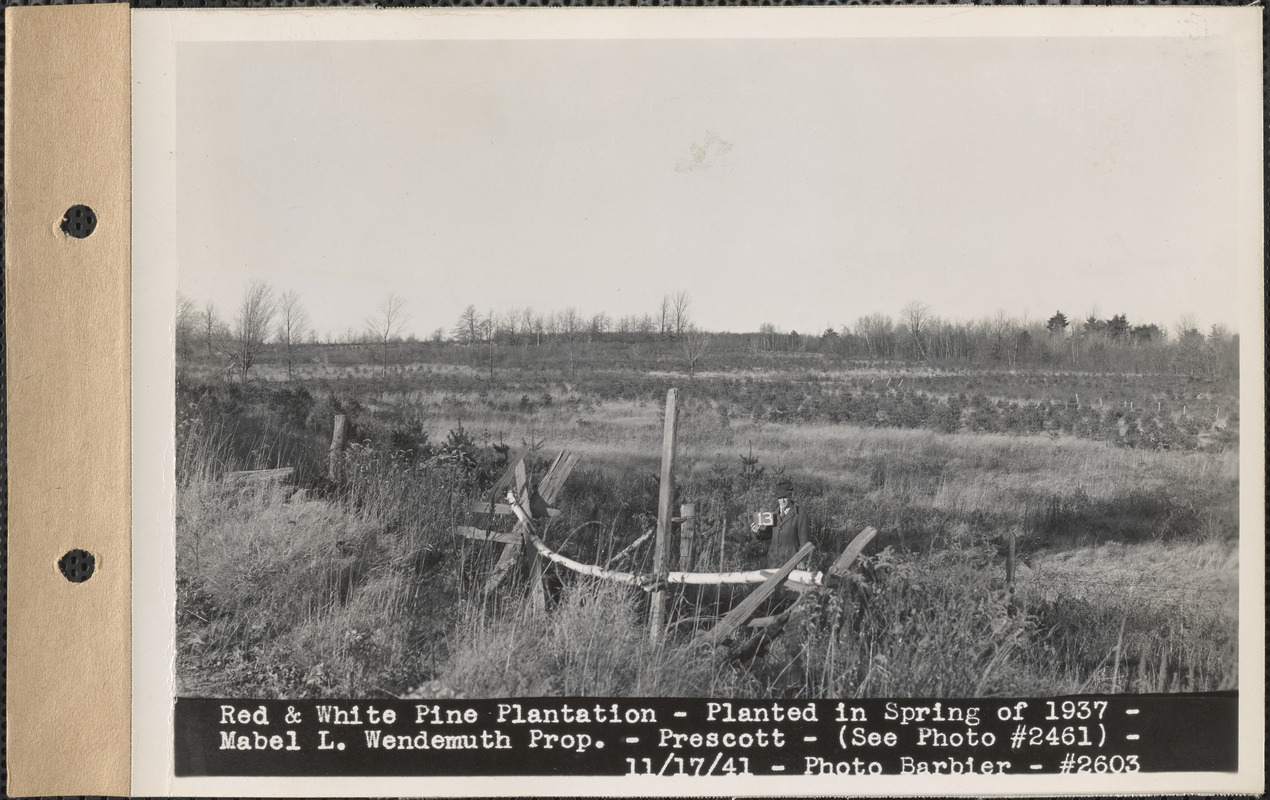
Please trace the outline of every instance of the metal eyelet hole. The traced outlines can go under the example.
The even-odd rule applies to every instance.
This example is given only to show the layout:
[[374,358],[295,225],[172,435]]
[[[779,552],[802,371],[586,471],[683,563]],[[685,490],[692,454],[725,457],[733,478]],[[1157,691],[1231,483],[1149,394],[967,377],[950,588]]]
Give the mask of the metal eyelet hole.
[[92,234],[97,225],[97,218],[95,212],[89,207],[85,205],[74,205],[67,210],[62,219],[60,226],[64,234],[79,239],[85,238]]
[[95,558],[90,552],[77,549],[67,552],[58,562],[58,568],[66,579],[73,583],[81,583],[88,580],[93,574],[95,570]]

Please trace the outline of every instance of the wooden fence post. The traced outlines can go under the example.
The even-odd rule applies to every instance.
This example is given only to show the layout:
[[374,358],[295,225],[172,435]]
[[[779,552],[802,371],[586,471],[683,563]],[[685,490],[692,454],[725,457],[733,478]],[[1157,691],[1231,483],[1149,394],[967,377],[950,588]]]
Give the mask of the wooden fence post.
[[[677,429],[677,389],[671,388],[667,393],[664,416],[665,417],[658,511],[658,518],[653,567],[656,576],[661,579],[668,571],[668,559],[667,544],[671,522],[674,493],[674,469]],[[664,587],[653,591],[651,600],[650,635],[655,642],[659,637],[664,623],[666,594]]]
[[[523,547],[524,556],[528,561],[528,582],[529,604],[534,611],[543,612],[546,608],[546,599],[544,581],[544,572],[541,559],[535,547],[530,544]],[[528,538],[530,530],[528,526],[522,523],[525,538]]]
[[[517,514],[525,541],[523,549],[527,564],[529,576],[528,581],[529,603],[531,608],[540,612],[546,609],[543,568],[537,551],[530,541],[530,537],[533,532],[533,527],[529,516],[523,519]],[[514,494],[515,502],[514,509],[523,509],[531,515],[531,494],[526,467],[523,460],[515,466],[514,477],[515,485]]]
[[686,572],[691,571],[694,563],[696,526],[696,504],[682,504],[680,508],[680,537],[679,570]]
[[345,440],[346,424],[346,416],[341,414],[334,417],[333,435],[328,456],[328,478],[334,482],[337,478],[339,455],[343,448]]

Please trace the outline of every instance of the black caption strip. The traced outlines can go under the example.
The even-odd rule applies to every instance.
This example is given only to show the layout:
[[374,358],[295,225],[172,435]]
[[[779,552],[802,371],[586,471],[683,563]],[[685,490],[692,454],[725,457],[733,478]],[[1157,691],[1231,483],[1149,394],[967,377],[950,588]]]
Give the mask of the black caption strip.
[[975,700],[741,701],[733,700],[548,698],[458,701],[333,700],[275,701],[178,698],[175,711],[175,771],[178,776],[455,776],[467,775],[656,776],[1017,774],[1094,774],[1237,770],[1237,692],[1184,695],[1134,695]]

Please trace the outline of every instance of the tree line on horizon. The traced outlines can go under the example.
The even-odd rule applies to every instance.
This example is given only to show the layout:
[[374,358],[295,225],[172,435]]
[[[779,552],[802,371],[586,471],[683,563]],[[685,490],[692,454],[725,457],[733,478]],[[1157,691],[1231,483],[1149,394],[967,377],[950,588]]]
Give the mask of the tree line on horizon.
[[291,380],[303,347],[339,345],[373,346],[385,373],[395,347],[406,345],[457,346],[477,351],[493,377],[499,348],[552,348],[567,359],[570,378],[589,347],[599,344],[666,344],[692,375],[708,352],[788,355],[813,354],[844,359],[1017,367],[1038,366],[1177,372],[1203,381],[1238,372],[1238,336],[1219,323],[1202,332],[1191,314],[1184,315],[1169,328],[1156,323],[1132,323],[1124,313],[1103,318],[1093,311],[1077,322],[1059,310],[1044,321],[1024,321],[1003,311],[981,319],[955,320],[938,317],[926,303],[906,303],[897,318],[880,312],[861,316],[855,322],[814,332],[785,331],[767,322],[751,333],[709,332],[696,325],[690,316],[691,298],[685,290],[664,296],[655,312],[614,318],[602,311],[587,315],[574,307],[544,313],[528,307],[480,312],[474,304],[467,305],[450,328],[439,327],[424,341],[404,329],[409,318],[404,297],[393,291],[359,328],[320,338],[296,292],[277,293],[265,282],[252,281],[228,321],[210,301],[199,308],[193,299],[177,294],[176,347],[179,358],[204,357],[221,362],[226,370],[243,380],[267,350],[279,353]]

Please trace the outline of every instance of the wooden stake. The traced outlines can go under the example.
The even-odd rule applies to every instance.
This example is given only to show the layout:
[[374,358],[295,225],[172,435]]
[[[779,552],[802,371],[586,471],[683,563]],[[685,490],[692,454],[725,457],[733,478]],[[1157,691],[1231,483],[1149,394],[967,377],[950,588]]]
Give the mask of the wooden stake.
[[680,508],[680,539],[679,566],[680,570],[686,572],[692,569],[694,560],[696,525],[696,504],[682,504]]
[[346,416],[341,414],[334,417],[333,434],[328,456],[328,478],[334,482],[337,478],[337,470],[339,455],[344,446],[346,425]]
[[[655,543],[653,570],[658,579],[668,572],[667,540],[671,523],[674,494],[674,467],[676,447],[677,425],[676,389],[670,388],[667,393],[664,415],[665,419],[661,468],[657,531]],[[664,589],[659,589],[652,594],[650,618],[650,636],[655,641],[659,638],[664,623],[666,595]]]
[[499,559],[485,585],[483,591],[487,594],[493,592],[512,571],[513,567],[520,563],[524,549],[523,538],[524,523],[519,523],[512,533],[514,540],[504,547]]
[[[542,560],[533,546],[524,546],[523,551],[529,562],[528,567],[529,576],[528,581],[529,603],[531,608],[540,612],[546,610],[546,601]],[[530,529],[527,525],[523,526],[525,538],[532,544]]]

